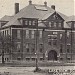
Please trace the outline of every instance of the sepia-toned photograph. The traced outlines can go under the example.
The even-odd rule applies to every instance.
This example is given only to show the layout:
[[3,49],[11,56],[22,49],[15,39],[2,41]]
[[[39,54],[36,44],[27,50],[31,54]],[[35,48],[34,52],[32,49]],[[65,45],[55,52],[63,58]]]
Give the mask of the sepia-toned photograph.
[[75,0],[0,0],[0,75],[75,75]]

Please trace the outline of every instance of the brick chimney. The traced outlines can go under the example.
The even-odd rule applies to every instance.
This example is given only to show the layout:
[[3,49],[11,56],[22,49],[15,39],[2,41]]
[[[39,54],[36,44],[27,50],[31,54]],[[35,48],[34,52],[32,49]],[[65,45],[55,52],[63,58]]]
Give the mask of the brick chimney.
[[32,2],[33,1],[29,0],[29,5],[33,4],[32,3]]
[[55,10],[55,5],[51,5],[51,8]]
[[15,3],[15,13],[16,15],[19,11],[19,3]]
[[44,5],[47,6],[47,2],[45,0]]

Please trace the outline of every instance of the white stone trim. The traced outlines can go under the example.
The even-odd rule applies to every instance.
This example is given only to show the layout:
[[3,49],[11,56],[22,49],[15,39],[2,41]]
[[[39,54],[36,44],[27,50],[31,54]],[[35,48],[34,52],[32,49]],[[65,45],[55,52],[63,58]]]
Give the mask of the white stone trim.
[[[37,29],[27,28],[10,28],[13,29],[19,29],[23,30],[21,29],[26,30],[26,29],[29,30],[37,30]],[[42,29],[38,29],[39,30],[44,30]]]
[[53,30],[45,29],[45,31],[54,31],[52,32],[56,31],[60,32],[61,31],[65,32],[65,30]]

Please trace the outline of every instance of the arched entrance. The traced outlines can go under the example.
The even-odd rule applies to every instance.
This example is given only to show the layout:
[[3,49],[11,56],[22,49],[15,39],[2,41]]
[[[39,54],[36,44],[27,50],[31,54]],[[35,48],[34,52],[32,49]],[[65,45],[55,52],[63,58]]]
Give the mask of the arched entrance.
[[57,52],[53,50],[51,50],[50,52],[49,50],[48,56],[48,60],[58,61],[57,60]]

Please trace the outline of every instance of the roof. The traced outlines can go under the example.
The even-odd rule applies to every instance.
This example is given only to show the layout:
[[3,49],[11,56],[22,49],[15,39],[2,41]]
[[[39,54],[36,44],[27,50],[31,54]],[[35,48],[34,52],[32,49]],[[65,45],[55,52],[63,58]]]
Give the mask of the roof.
[[10,16],[6,15],[0,19],[0,21],[10,21],[10,18],[11,20],[13,16]]
[[[46,15],[47,13],[54,13],[55,12],[55,10],[53,10],[52,8],[42,5],[31,4],[31,5],[29,5],[19,11],[18,13],[13,16],[13,18],[5,25],[4,26],[14,25],[15,24],[15,25],[18,25],[19,21],[18,18],[21,18],[24,17],[24,18],[37,18],[37,19],[42,20],[43,16]],[[15,23],[16,22],[16,24]],[[16,21],[17,21],[17,22]]]
[[75,16],[73,15],[71,16],[66,19],[66,22],[75,21]]
[[64,28],[71,28],[69,24],[66,22],[70,22],[75,21],[75,16],[73,15],[71,16],[70,16],[65,20],[64,24]]
[[57,12],[65,21],[68,17],[67,16],[59,12]]
[[[32,4],[25,7],[25,8],[22,9],[16,14],[12,18],[10,17],[5,16],[6,18],[4,20],[6,19],[7,20],[10,21],[2,27],[10,26],[10,25],[21,25],[21,23],[19,22],[18,18],[21,18],[24,17],[24,18],[37,18],[38,20],[43,20],[47,18],[53,14],[54,12],[57,12],[55,10],[47,6],[44,5],[36,5],[36,4]],[[62,14],[61,13],[59,13],[60,15],[63,19],[66,19],[64,18],[65,15]],[[11,18],[11,19],[10,18]]]
[[64,24],[64,28],[70,28],[70,27],[65,21]]
[[46,27],[46,25],[45,24],[41,22],[42,23],[38,23],[38,26],[41,27]]

